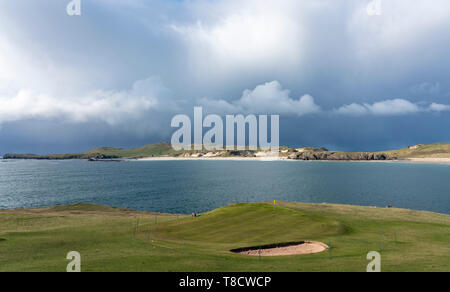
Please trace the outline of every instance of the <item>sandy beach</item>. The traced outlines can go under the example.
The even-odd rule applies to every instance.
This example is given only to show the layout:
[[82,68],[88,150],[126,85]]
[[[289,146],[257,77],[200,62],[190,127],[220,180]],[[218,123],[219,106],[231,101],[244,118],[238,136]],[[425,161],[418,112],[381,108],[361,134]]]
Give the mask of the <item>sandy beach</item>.
[[450,164],[450,158],[408,158],[407,159],[397,160],[399,162],[421,163],[428,164]]
[[175,157],[150,157],[146,158],[140,158],[136,160],[141,161],[194,161],[198,160],[203,161],[259,161],[281,161],[288,160],[287,157],[179,157],[181,158]]
[[[294,160],[283,157],[278,157],[151,157],[135,159],[138,161],[306,161],[304,160]],[[308,162],[320,161],[325,162],[373,162],[396,163],[411,163],[434,164],[450,164],[450,158],[406,158],[408,159],[390,160],[369,161],[361,160],[356,161],[354,160],[343,161],[321,160],[309,160]]]

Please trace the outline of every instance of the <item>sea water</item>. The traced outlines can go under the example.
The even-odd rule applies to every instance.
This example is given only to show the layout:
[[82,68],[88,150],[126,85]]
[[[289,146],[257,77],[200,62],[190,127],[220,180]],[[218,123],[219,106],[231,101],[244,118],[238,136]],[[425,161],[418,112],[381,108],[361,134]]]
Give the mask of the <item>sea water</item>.
[[384,207],[388,206],[437,212],[450,214],[450,165],[377,162],[315,162],[293,161],[141,161],[106,162],[90,162],[83,160],[58,161],[14,160],[0,160],[0,209],[29,208],[87,202],[148,211],[178,213],[204,212],[237,202],[291,201],[321,203],[325,202],[334,203]]

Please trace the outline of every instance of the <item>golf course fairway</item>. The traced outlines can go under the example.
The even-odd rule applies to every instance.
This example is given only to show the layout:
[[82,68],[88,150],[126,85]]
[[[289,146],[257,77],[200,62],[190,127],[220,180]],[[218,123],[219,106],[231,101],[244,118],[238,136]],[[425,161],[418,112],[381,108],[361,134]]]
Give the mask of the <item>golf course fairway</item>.
[[[65,272],[68,262],[66,255],[72,250],[81,254],[81,268],[83,272],[96,271],[150,271],[207,272],[347,271],[364,272],[369,261],[365,258],[370,251],[378,251],[381,255],[381,268],[383,272],[398,271],[450,271],[450,216],[435,213],[388,208],[365,207],[342,205],[277,202],[273,203],[257,203],[235,204],[193,217],[184,215],[148,213],[97,205],[81,204],[36,209],[0,210],[0,271],[46,271]],[[325,243],[329,248],[319,253],[302,255],[268,256],[251,256],[230,252],[235,249],[301,241],[311,241]]]

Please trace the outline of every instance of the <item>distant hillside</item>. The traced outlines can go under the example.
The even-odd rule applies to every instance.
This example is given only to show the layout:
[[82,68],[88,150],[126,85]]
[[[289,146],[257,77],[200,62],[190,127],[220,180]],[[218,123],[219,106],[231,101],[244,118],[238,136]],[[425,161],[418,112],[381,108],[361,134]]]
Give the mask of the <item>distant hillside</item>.
[[173,150],[170,143],[158,143],[144,146],[139,148],[129,149],[123,149],[110,147],[106,147],[94,149],[88,151],[84,153],[84,156],[89,157],[93,157],[106,156],[112,158],[132,158],[149,157],[156,156],[173,155],[177,153],[177,151]]
[[157,156],[172,155],[177,153],[171,146],[169,143],[159,143],[132,149],[125,149],[109,147],[96,148],[83,153],[75,154],[54,154],[46,155],[24,154],[6,154],[2,157],[5,159],[26,159],[49,160],[78,159],[107,159],[130,158],[136,158]]
[[[109,159],[132,158],[159,157],[167,156],[174,157],[227,157],[231,156],[252,157],[258,157],[261,152],[248,150],[240,151],[208,151],[204,149],[200,151],[177,151],[173,150],[170,143],[159,143],[132,149],[125,149],[109,147],[96,148],[80,154],[58,154],[46,155],[24,154],[4,154],[3,159],[32,159],[45,160],[80,159]],[[393,150],[378,152],[352,152],[330,151],[324,148],[315,148],[309,147],[296,149],[287,147],[280,147],[280,155],[287,158],[295,160],[390,160],[412,158],[450,158],[450,143],[438,143],[429,145],[416,145],[397,150]]]
[[413,158],[450,158],[450,143],[437,143],[433,144],[422,144],[410,146],[402,149],[377,152],[351,152],[329,151],[325,149],[303,148],[297,149],[301,151],[289,155],[290,159],[305,160],[395,160]]
[[396,150],[386,151],[382,152],[390,155],[395,156],[400,159],[411,158],[450,158],[450,143],[436,143],[434,144],[422,144],[410,146],[402,149]]
[[82,155],[84,154],[58,154],[46,155],[26,154],[5,154],[4,156],[3,154],[3,159],[16,159],[37,160],[61,160],[76,159],[80,159],[87,158]]
[[[202,149],[204,150],[186,151],[187,150],[177,151],[173,149],[170,143],[158,143],[132,149],[125,149],[110,147],[95,148],[83,153],[77,154],[54,154],[46,155],[24,154],[6,154],[2,157],[5,159],[25,159],[48,160],[79,159],[110,159],[133,158],[160,157],[164,156],[179,157],[187,157],[193,155],[201,156],[210,152],[204,148]],[[247,150],[241,151],[215,151],[217,157],[236,156],[254,156],[254,151],[249,151],[247,146]],[[294,151],[294,149],[286,147],[280,147],[280,150],[284,151],[285,155],[290,151]]]

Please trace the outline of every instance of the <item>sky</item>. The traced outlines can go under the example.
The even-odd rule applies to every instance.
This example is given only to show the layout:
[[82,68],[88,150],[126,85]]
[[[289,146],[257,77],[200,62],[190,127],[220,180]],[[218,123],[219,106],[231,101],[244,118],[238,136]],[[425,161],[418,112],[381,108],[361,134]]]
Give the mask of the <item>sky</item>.
[[95,147],[108,146],[127,148],[169,140],[175,129],[170,127],[172,117],[178,114],[193,114],[194,106],[202,106],[206,112],[223,116],[227,114],[280,114],[280,144],[290,146],[312,146],[345,151],[372,151],[396,148],[423,143],[450,142],[450,65],[450,2],[446,0],[382,0],[377,15],[367,9],[373,0],[131,0],[81,0],[81,16],[69,16],[65,9],[71,0],[0,0],[0,153],[53,153],[82,152]]

